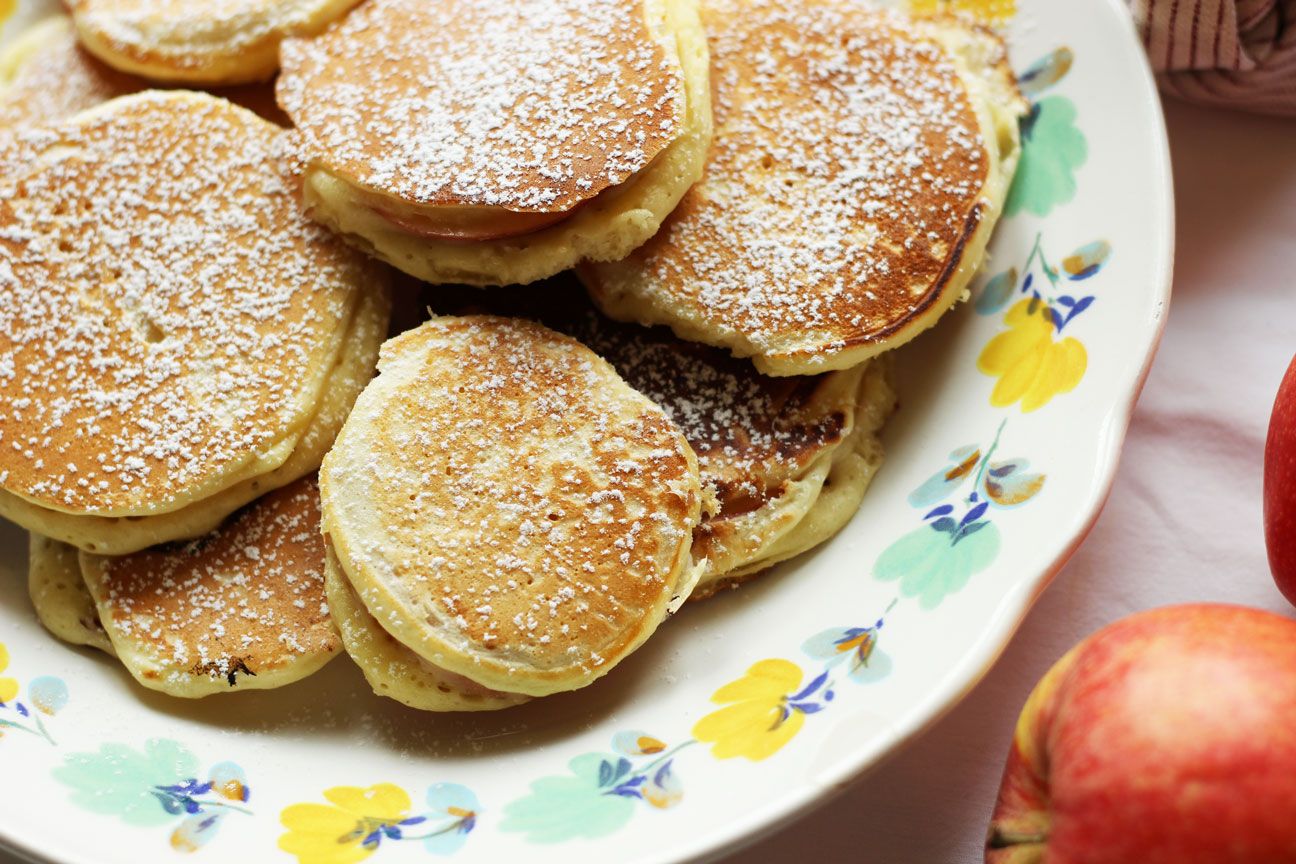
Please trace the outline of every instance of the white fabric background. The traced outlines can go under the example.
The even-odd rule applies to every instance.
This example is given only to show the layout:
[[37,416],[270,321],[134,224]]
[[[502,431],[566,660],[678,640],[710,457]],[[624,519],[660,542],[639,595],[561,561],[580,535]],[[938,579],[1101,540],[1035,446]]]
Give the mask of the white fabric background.
[[1177,235],[1174,294],[1163,343],[1134,416],[1115,486],[1091,536],[1042,597],[996,666],[967,699],[922,736],[829,804],[724,862],[758,864],[814,859],[872,864],[971,864],[982,861],[982,842],[1018,710],[1037,680],[1059,656],[1088,633],[1137,610],[1178,602],[1229,601],[1296,615],[1275,588],[1268,571],[1261,524],[1262,452],[1273,396],[1296,347],[1296,123],[1199,108],[1167,100],[1166,110],[1175,176]]
[[[1174,602],[1213,600],[1238,602],[1292,614],[1268,575],[1261,529],[1262,448],[1273,395],[1296,345],[1296,122],[1257,118],[1169,103],[1166,107],[1175,172],[1178,230],[1174,296],[1163,345],[1139,403],[1112,496],[1091,536],[1041,599],[995,668],[967,699],[924,735],[829,804],[726,860],[725,864],[815,860],[867,864],[973,864],[982,860],[981,843],[1018,709],[1033,685],[1057,657],[1087,633],[1136,610]],[[0,864],[17,863],[0,851]]]

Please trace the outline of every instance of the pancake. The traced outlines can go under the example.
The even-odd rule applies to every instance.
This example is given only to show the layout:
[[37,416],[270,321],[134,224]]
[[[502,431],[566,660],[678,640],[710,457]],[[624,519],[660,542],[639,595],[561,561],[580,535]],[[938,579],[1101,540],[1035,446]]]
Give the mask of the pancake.
[[698,574],[689,559],[690,536],[700,517],[702,495],[695,456],[680,432],[656,405],[624,383],[611,366],[580,344],[532,322],[485,316],[434,319],[384,345],[377,377],[362,394],[320,471],[323,527],[344,574],[379,625],[425,661],[493,690],[537,696],[586,686],[637,648],[690,592]]
[[286,36],[315,33],[355,5],[360,0],[224,0],[210,3],[203,0],[66,0],[82,43],[93,53],[113,68],[163,82],[205,85],[237,84],[271,79],[277,68],[280,43]]
[[117,558],[79,553],[83,576],[119,659],[142,686],[180,697],[193,698],[239,690],[278,688],[311,675],[331,659],[341,646],[330,616],[324,589],[324,543],[319,531],[319,489],[314,477],[303,478],[262,498],[210,535],[184,544],[168,545]]
[[502,284],[531,282],[567,269],[583,258],[614,261],[649,238],[700,174],[711,131],[706,45],[694,0],[608,0],[594,5],[580,0],[371,0],[317,38],[285,41],[277,96],[299,131],[306,164],[305,199],[314,216],[370,253],[419,278],[436,283]]
[[[558,278],[538,289],[519,288],[490,291],[438,289],[427,296],[433,308],[443,312],[477,310],[532,319],[576,338],[612,364],[627,383],[656,402],[681,429],[698,458],[702,487],[715,490],[715,511],[705,515],[694,533],[692,555],[705,569],[691,600],[709,595],[708,587],[734,573],[747,574],[776,563],[768,558],[794,533],[815,542],[795,544],[798,552],[829,538],[846,522],[841,517],[826,523],[837,527],[808,534],[796,530],[815,510],[836,509],[828,501],[854,503],[844,518],[852,516],[883,456],[877,435],[896,403],[889,382],[889,358],[818,376],[773,377],[760,374],[749,361],[734,358],[721,349],[682,341],[665,327],[647,328],[610,320],[594,309],[574,279]],[[848,474],[837,463],[860,450],[868,457]],[[820,499],[830,477],[829,491],[838,492],[821,503]]]
[[437,712],[493,710],[511,707],[526,701],[528,697],[489,690],[463,677],[438,668],[428,663],[385,631],[367,610],[339,568],[335,555],[330,548],[326,552],[325,580],[329,606],[346,651],[359,667],[376,694],[390,698],[417,709]]
[[[733,588],[775,565],[800,555],[829,540],[845,527],[858,511],[866,492],[883,460],[884,454],[878,434],[895,407],[896,395],[891,380],[891,357],[882,357],[867,362],[858,393],[853,432],[837,447],[821,457],[810,473],[816,477],[823,475],[814,500],[797,521],[743,561],[736,561],[731,569],[717,573],[701,582],[690,599],[699,600],[712,596],[722,588]],[[743,537],[742,531],[730,528],[729,536]]]
[[147,86],[140,79],[114,70],[97,61],[78,46],[69,18],[58,16],[42,21],[28,29],[0,55],[0,129],[45,124],[65,120],[78,112],[119,96],[135,92]]
[[93,647],[110,654],[115,652],[99,619],[97,610],[82,577],[76,548],[34,533],[29,537],[29,563],[28,584],[29,594],[40,622],[52,635],[69,644]]
[[709,38],[716,128],[705,172],[654,238],[622,262],[584,264],[579,271],[596,302],[613,318],[668,325],[682,338],[724,347],[773,375],[809,374],[850,367],[906,342],[930,326],[961,296],[979,266],[1012,178],[1019,153],[1018,121],[1028,108],[1014,84],[1003,43],[988,32],[949,20],[916,20],[841,0],[705,0],[702,14]]
[[[45,19],[29,28],[0,55],[0,134],[6,129],[46,125],[63,121],[75,114],[114,98],[149,89],[149,82],[105,65],[78,44],[71,18],[61,15]],[[274,89],[267,84],[217,88],[213,93],[247,109],[279,126],[289,126],[288,118],[274,101]]]
[[325,379],[336,364],[362,291],[382,286],[386,274],[305,218],[298,207],[296,181],[279,155],[285,133],[241,108],[201,94],[146,92],[116,99],[51,128],[21,131],[0,140],[0,402],[0,489],[45,510],[85,516],[145,516],[173,512],[279,467],[290,457],[319,404]]
[[[692,555],[705,568],[694,597],[706,596],[705,587],[738,569],[763,569],[771,550],[816,509],[837,452],[864,439],[876,445],[881,423],[862,430],[855,423],[864,396],[864,378],[884,379],[884,369],[871,363],[824,375],[776,378],[759,374],[750,363],[728,357],[718,350],[682,342],[662,328],[619,334],[604,320],[598,333],[588,332],[583,338],[594,350],[609,360],[630,384],[660,405],[679,425],[698,456],[701,479],[716,493],[716,508],[694,531]],[[882,421],[895,401],[889,390],[866,394],[878,399]],[[858,491],[861,499],[871,472]]]
[[316,471],[360,393],[373,376],[380,345],[386,336],[391,306],[390,293],[381,286],[362,293],[338,362],[327,378],[317,410],[289,456],[279,467],[241,482],[203,500],[172,512],[140,517],[110,517],[75,515],[41,508],[7,492],[0,491],[0,515],[85,551],[106,555],[123,555],[170,541],[199,537],[217,528],[230,514],[263,494]]

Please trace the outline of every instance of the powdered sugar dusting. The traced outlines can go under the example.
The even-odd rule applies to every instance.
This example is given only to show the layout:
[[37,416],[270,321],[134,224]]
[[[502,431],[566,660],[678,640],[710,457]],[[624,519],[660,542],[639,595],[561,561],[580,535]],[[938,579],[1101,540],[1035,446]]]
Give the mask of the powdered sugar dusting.
[[422,205],[464,205],[536,212],[562,212],[639,172],[681,132],[684,120],[684,89],[679,61],[648,30],[642,0],[437,0],[370,0],[318,38],[289,40],[283,46],[278,98],[300,129],[306,159],[367,188]]
[[[53,19],[41,25],[43,37],[40,45],[23,62],[12,80],[0,89],[0,135],[9,129],[55,124],[68,119],[80,111],[94,107],[110,99],[148,89],[154,85],[147,80],[112,69],[81,48],[67,19]],[[281,126],[289,126],[287,119],[275,102],[271,84],[254,84],[208,89],[211,94],[227,99]]]
[[682,341],[665,329],[614,324],[591,310],[577,324],[571,332],[610,362],[631,385],[657,403],[680,428],[698,456],[701,481],[714,488],[724,517],[751,510],[779,492],[786,481],[799,475],[818,454],[838,444],[847,426],[855,395],[846,389],[835,399],[827,398],[831,379],[820,376],[769,377],[758,373],[749,362],[734,358],[721,350]]
[[215,44],[225,52],[237,53],[240,49],[253,46],[277,35],[292,33],[310,24],[321,4],[320,0],[189,0],[70,0],[69,7],[79,24],[113,46],[115,50],[131,55],[160,53],[179,68],[200,68],[208,62],[207,54]]
[[330,365],[368,264],[299,213],[295,181],[274,156],[283,133],[250,115],[217,100],[180,94],[144,93],[124,99],[71,125],[17,134],[0,146],[0,485],[46,506],[77,512],[134,512],[167,506],[277,443],[314,408],[314,392],[304,388]]
[[100,63],[79,47],[70,27],[50,29],[49,38],[18,71],[14,79],[0,90],[0,129],[60,121],[83,109],[91,107],[109,99],[142,89],[142,82],[133,76],[118,72]]
[[132,644],[138,646],[179,683],[190,677],[225,679],[234,687],[242,676],[280,671],[298,660],[338,650],[338,639],[329,614],[324,587],[324,542],[319,530],[319,490],[313,475],[269,494],[236,515],[229,523],[206,537],[183,544],[173,544],[119,558],[102,559],[99,593],[106,600],[113,627]]
[[711,46],[716,131],[706,173],[656,237],[625,263],[595,267],[599,296],[629,294],[648,304],[650,320],[667,321],[679,314],[749,354],[795,349],[819,352],[885,336],[930,303],[960,242],[975,223],[989,164],[973,110],[954,63],[920,25],[896,14],[825,0],[708,0],[703,9]]
[[[362,397],[322,472],[330,531],[377,573],[390,573],[388,589],[401,599],[401,609],[390,609],[357,579],[359,592],[371,614],[390,631],[393,617],[424,621],[476,652],[536,669],[579,667],[595,669],[617,661],[657,619],[689,545],[700,502],[700,489],[679,433],[661,412],[629,388],[583,346],[530,323],[497,318],[439,318],[387,344],[380,377]],[[380,530],[360,530],[350,514],[381,512]],[[391,383],[398,362],[401,383]]]
[[788,478],[798,476],[819,453],[836,445],[844,435],[856,397],[853,388],[838,386],[837,375],[772,377],[760,374],[750,362],[733,357],[723,350],[681,340],[664,327],[650,328],[610,320],[592,307],[584,291],[569,277],[558,277],[541,286],[507,287],[484,293],[471,289],[462,291],[440,286],[428,298],[433,307],[446,312],[484,307],[495,314],[526,317],[573,336],[610,362],[630,385],[654,401],[681,430],[698,457],[702,484],[715,488],[724,514],[747,511],[777,491]]

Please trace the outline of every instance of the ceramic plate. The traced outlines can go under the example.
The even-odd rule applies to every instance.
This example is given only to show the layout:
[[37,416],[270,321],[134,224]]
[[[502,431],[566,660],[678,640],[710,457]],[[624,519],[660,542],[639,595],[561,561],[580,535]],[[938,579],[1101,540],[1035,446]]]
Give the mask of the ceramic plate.
[[[971,300],[900,353],[902,408],[884,434],[888,458],[855,520],[834,541],[741,589],[688,608],[613,674],[589,689],[495,715],[431,716],[376,698],[344,657],[307,681],[280,691],[179,702],[141,689],[109,658],[56,643],[36,623],[25,593],[25,536],[11,526],[0,530],[0,778],[0,842],[37,858],[65,862],[178,861],[191,854],[212,860],[331,864],[460,860],[672,862],[702,859],[751,840],[839,788],[934,720],[972,686],[993,662],[1031,603],[1091,528],[1110,486],[1128,419],[1162,327],[1169,295],[1172,211],[1168,154],[1157,96],[1128,15],[1119,0],[984,0],[913,0],[916,6],[959,8],[1005,27],[1032,105],[1020,174]],[[19,15],[4,27],[8,38],[47,7],[19,0]]]

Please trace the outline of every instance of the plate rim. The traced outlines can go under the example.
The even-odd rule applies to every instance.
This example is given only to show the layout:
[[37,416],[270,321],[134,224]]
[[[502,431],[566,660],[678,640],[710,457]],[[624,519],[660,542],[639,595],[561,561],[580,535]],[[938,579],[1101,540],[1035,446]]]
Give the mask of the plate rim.
[[846,755],[820,782],[809,781],[717,830],[670,859],[644,856],[633,860],[650,864],[701,864],[746,848],[841,795],[886,760],[898,754],[952,711],[986,677],[1010,643],[1033,606],[1092,531],[1110,496],[1134,410],[1149,375],[1165,331],[1172,297],[1175,244],[1175,204],[1171,154],[1161,96],[1133,19],[1122,0],[1101,0],[1120,23],[1127,46],[1138,58],[1140,98],[1148,107],[1154,139],[1151,144],[1156,180],[1164,193],[1154,205],[1162,212],[1151,223],[1154,236],[1149,245],[1156,269],[1149,296],[1156,304],[1154,329],[1138,369],[1121,397],[1113,403],[1103,423],[1094,481],[1076,519],[1058,534],[1068,536],[1057,555],[1032,578],[1020,581],[1005,594],[974,648],[917,707],[883,733],[872,735],[864,747]]
[[[909,746],[948,714],[982,681],[1009,645],[1030,610],[1093,529],[1111,493],[1133,413],[1152,366],[1165,331],[1172,294],[1175,242],[1174,186],[1165,116],[1155,79],[1132,17],[1122,0],[1101,0],[1122,30],[1126,50],[1137,57],[1139,98],[1146,105],[1153,136],[1149,142],[1154,169],[1153,179],[1162,189],[1161,199],[1150,202],[1159,211],[1151,222],[1152,236],[1148,246],[1156,274],[1149,287],[1149,297],[1155,304],[1154,326],[1137,371],[1103,418],[1093,480],[1073,520],[1057,532],[1067,538],[1056,555],[1033,576],[1019,580],[1003,595],[974,646],[915,707],[884,730],[873,734],[814,779],[809,778],[747,813],[674,848],[668,858],[651,851],[626,859],[644,864],[699,864],[745,849],[848,791],[871,771]],[[9,827],[0,821],[0,851],[37,864],[99,864],[93,859],[72,851],[54,856],[14,835]]]

